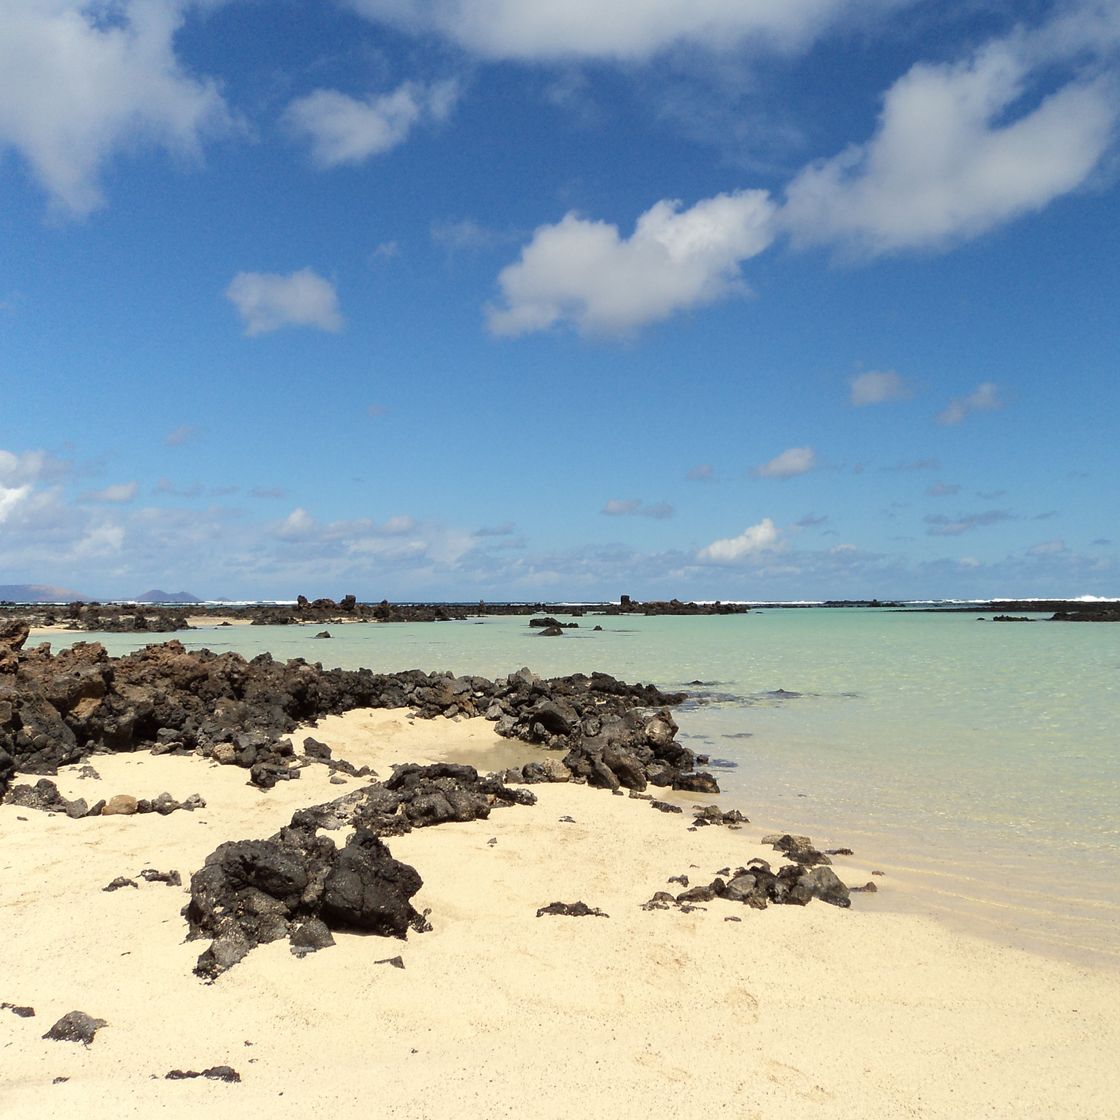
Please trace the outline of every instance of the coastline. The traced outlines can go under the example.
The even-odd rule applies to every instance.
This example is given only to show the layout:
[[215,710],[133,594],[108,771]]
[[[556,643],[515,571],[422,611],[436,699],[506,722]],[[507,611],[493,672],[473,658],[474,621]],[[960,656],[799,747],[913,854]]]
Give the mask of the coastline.
[[[269,836],[299,807],[331,799],[362,783],[330,784],[327,767],[313,766],[265,793],[245,783],[245,771],[203,759],[139,753],[92,756],[101,780],[79,779],[77,765],[59,771],[58,787],[68,797],[202,793],[208,807],[194,813],[82,819],[0,806],[2,912],[21,915],[7,947],[8,975],[0,1000],[36,1006],[32,1020],[0,1011],[0,1104],[6,1116],[125,1115],[157,1109],[174,1118],[203,1108],[252,1116],[298,1111],[322,1117],[383,1116],[616,1115],[644,1101],[678,1115],[870,1117],[995,1115],[1110,1116],[1120,1084],[1113,1059],[1120,1046],[1120,977],[966,937],[924,917],[863,906],[863,895],[846,911],[820,903],[755,911],[717,898],[690,912],[640,909],[669,876],[691,873],[697,883],[756,854],[778,862],[754,826],[689,830],[688,814],[661,814],[646,802],[571,783],[535,785],[536,806],[495,809],[488,819],[424,829],[387,840],[393,856],[415,866],[425,881],[415,904],[431,911],[432,931],[399,940],[340,934],[334,947],[298,960],[283,941],[261,946],[210,986],[190,973],[200,945],[184,942],[183,904],[190,873],[223,840]],[[499,738],[486,720],[412,720],[404,710],[354,711],[298,730],[332,746],[335,756],[388,773],[390,762],[469,762],[487,768],[539,756],[539,748]],[[57,1017],[76,1007],[109,1021],[89,1047],[39,1038]],[[182,889],[155,883],[104,894],[112,877],[135,874],[143,866],[182,871]],[[219,1064],[239,1070],[241,1084],[163,1079],[172,1068],[199,1070]],[[546,903],[579,899],[611,917],[535,917]],[[862,883],[870,869],[846,860],[845,881]],[[710,804],[711,795],[677,794],[674,801]],[[405,969],[373,963],[400,954]]]
[[[595,634],[587,627],[541,643],[521,619],[491,620],[489,624],[342,629],[328,642],[310,641],[307,626],[222,629],[181,636],[188,647],[236,651],[248,659],[268,650],[281,660],[297,658],[388,673],[402,665],[444,665],[494,678],[525,662],[554,677],[596,665],[625,680],[655,680],[692,694],[678,716],[683,744],[715,757],[719,782],[745,810],[832,847],[849,846],[887,872],[888,890],[864,904],[903,906],[1012,945],[1095,966],[1120,967],[1116,920],[1120,907],[1112,878],[1115,759],[1109,758],[1108,700],[1114,684],[1097,668],[1114,640],[1109,627],[978,627],[958,613],[821,612],[792,611],[780,616],[759,612],[752,620],[649,620]],[[69,634],[57,644],[100,638],[115,656],[124,656],[154,636]],[[744,649],[755,662],[724,705],[721,682],[734,678]],[[944,669],[975,666],[979,688]],[[952,693],[962,700],[954,714],[940,708],[937,697]],[[1066,688],[1076,680],[1095,700],[1086,705]],[[715,686],[695,692],[700,676]],[[763,691],[778,686],[798,692],[777,694]],[[943,784],[945,773],[964,779]]]

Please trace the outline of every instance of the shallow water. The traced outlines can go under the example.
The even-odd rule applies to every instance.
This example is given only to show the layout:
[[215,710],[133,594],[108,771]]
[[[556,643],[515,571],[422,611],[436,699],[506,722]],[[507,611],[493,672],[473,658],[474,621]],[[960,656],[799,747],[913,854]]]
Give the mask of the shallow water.
[[[1120,964],[1120,890],[1115,872],[1120,842],[1120,627],[1106,624],[996,624],[969,613],[907,613],[879,610],[785,609],[729,617],[584,617],[561,638],[546,639],[529,630],[524,617],[432,624],[355,624],[333,628],[331,641],[312,638],[323,627],[222,627],[177,635],[187,646],[305,658],[325,664],[390,671],[414,667],[496,676],[527,665],[542,675],[598,670],[693,694],[677,716],[684,742],[715,759],[726,800],[759,821],[810,834],[822,847],[844,845],[886,872],[879,895],[861,900],[861,905],[921,909],[1003,940],[1095,963]],[[114,655],[145,643],[133,635],[76,635],[101,640]],[[56,648],[71,636],[51,635]]]

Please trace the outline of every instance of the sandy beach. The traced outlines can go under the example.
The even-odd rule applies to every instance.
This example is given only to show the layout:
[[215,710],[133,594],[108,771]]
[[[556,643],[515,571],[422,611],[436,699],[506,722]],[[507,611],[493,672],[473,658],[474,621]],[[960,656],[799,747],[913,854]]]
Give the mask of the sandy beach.
[[[757,854],[781,862],[754,826],[689,830],[690,816],[652,812],[649,803],[574,784],[536,785],[537,805],[496,809],[487,820],[424,829],[388,841],[394,856],[415,866],[425,881],[415,905],[430,912],[432,931],[403,941],[339,933],[336,946],[299,960],[284,941],[260,947],[209,986],[190,971],[204,942],[184,943],[188,876],[221,841],[269,836],[298,808],[345,793],[319,765],[265,793],[246,784],[244,771],[194,758],[135,754],[93,756],[100,779],[80,778],[76,766],[59,773],[58,786],[66,796],[202,794],[208,806],[193,813],[77,819],[0,806],[0,912],[6,916],[2,1001],[35,1007],[33,1019],[0,1010],[0,1113],[7,1117],[187,1115],[355,1117],[614,1116],[652,1107],[672,1116],[818,1117],[1113,1117],[1118,1093],[1120,978],[963,937],[915,915],[827,906],[751,908],[718,899],[692,911],[643,911],[640,905],[677,874],[700,882]],[[498,767],[533,749],[498,739],[485,721],[412,720],[405,711],[358,711],[322,719],[313,733],[339,756],[388,774],[391,761],[460,761]],[[76,1008],[107,1022],[89,1046],[41,1038],[58,1017]],[[105,893],[108,882],[148,867],[182,872],[182,888],[155,882]],[[233,1066],[242,1081],[165,1080],[169,1070],[202,1070],[217,1065]],[[582,900],[610,917],[535,916],[549,902]],[[849,859],[839,870],[849,884],[864,882],[870,870]]]

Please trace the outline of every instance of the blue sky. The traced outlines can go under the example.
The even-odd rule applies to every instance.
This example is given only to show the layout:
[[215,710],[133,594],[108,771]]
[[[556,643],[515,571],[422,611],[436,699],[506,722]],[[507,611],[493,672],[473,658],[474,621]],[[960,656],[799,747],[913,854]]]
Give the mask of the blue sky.
[[211,597],[528,598],[700,597],[766,599],[1118,594],[1117,374],[1120,363],[1120,6],[1113,0],[1012,3],[999,0],[596,0],[0,0],[0,583],[49,582],[107,598],[158,587]]

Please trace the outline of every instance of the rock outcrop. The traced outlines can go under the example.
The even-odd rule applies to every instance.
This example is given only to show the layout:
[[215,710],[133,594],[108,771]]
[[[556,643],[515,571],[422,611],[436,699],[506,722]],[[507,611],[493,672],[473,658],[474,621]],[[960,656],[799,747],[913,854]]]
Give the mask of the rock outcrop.
[[[674,739],[677,729],[668,708],[684,699],[684,693],[666,694],[649,685],[629,684],[599,673],[543,679],[525,669],[498,679],[411,670],[394,674],[323,668],[300,659],[281,662],[264,653],[249,661],[237,654],[187,650],[178,640],[148,646],[127,656],[112,659],[99,643],[79,643],[54,655],[46,643],[26,651],[27,625],[8,622],[0,632],[0,794],[16,773],[48,775],[93,753],[149,749],[156,753],[195,753],[247,769],[253,783],[264,788],[298,776],[301,763],[287,735],[300,724],[356,708],[410,708],[423,718],[484,715],[495,722],[496,733],[561,752],[568,775],[607,788],[644,789],[646,784],[717,792],[715,778],[694,772],[696,756]],[[518,780],[555,780],[557,768],[543,763]],[[340,760],[334,768],[356,772]]]

